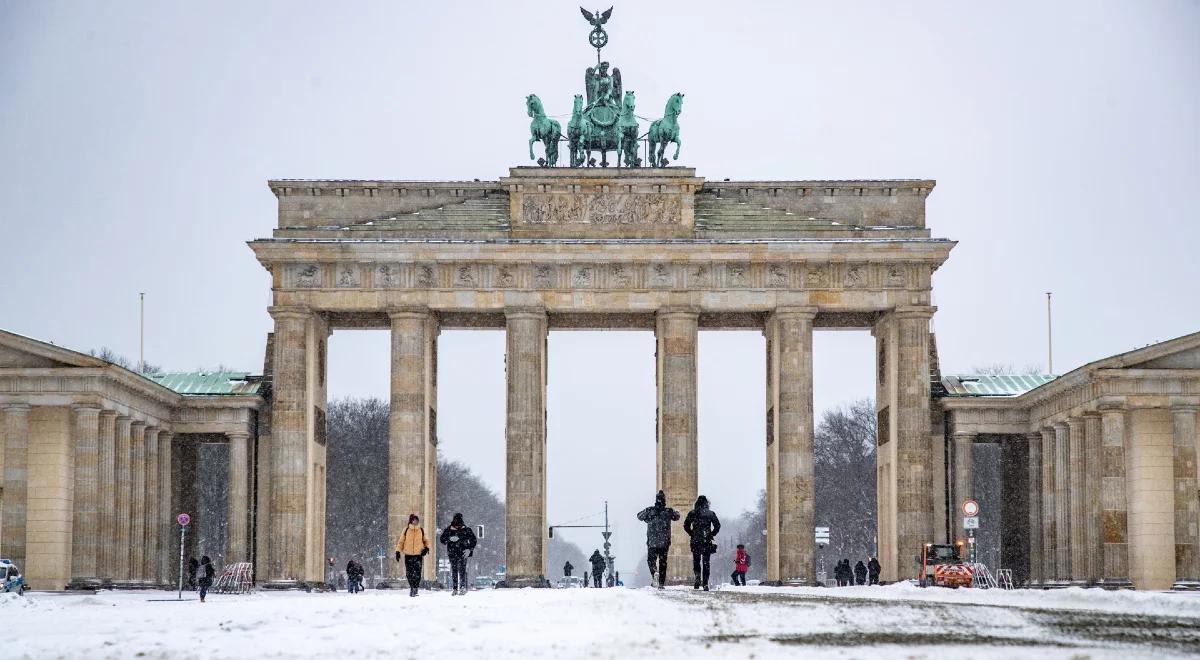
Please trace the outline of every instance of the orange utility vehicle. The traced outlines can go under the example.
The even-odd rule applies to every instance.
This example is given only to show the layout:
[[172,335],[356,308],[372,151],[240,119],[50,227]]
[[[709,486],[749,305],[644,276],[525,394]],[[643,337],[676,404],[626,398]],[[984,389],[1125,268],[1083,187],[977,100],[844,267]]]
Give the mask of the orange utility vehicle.
[[923,545],[918,570],[918,582],[921,587],[933,586],[952,587],[972,587],[974,568],[961,559],[962,541],[953,545],[927,543]]

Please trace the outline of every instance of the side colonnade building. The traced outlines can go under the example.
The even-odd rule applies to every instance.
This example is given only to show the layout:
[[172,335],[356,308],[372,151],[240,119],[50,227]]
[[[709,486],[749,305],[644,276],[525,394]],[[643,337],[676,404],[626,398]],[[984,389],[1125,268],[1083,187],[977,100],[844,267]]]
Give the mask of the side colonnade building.
[[[259,382],[242,374],[180,374],[142,375],[95,357],[0,330],[0,475],[0,556],[18,564],[31,588],[47,590],[106,587],[147,588],[174,584],[178,576],[179,536],[175,515],[181,511],[198,512],[197,479],[202,469],[217,468],[228,479],[227,548],[205,549],[227,561],[251,561],[253,452],[259,440],[258,416],[265,403]],[[229,465],[199,466],[199,444],[209,442],[229,443]],[[197,556],[197,534],[189,536],[186,556]]]

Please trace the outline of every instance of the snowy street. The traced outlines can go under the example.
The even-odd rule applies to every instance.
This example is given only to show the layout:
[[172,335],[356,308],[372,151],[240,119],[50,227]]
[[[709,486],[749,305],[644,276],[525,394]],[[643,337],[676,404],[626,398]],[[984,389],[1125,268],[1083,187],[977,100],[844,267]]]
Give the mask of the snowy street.
[[444,592],[425,592],[413,600],[406,592],[370,591],[358,595],[278,593],[226,596],[212,594],[204,605],[185,591],[185,602],[154,601],[175,596],[166,592],[103,592],[96,595],[0,594],[0,612],[8,632],[0,654],[3,658],[290,658],[297,657],[424,658],[476,657],[497,658],[742,658],[809,657],[980,657],[1119,658],[1184,656],[1200,654],[1200,598],[1196,594],[1109,592],[1095,590],[1025,591],[925,590],[904,586],[828,589],[726,588],[708,593],[679,588],[658,591],[646,589],[476,591],[459,598]]

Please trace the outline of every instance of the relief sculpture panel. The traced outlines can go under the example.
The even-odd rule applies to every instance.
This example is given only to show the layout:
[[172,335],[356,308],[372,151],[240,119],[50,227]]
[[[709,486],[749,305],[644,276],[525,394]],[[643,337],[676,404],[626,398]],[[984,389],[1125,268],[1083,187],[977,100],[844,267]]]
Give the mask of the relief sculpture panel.
[[608,226],[623,225],[679,225],[682,221],[682,206],[680,196],[676,194],[581,193],[567,194],[527,194],[522,196],[522,214],[524,222],[531,225],[556,225],[571,224]]

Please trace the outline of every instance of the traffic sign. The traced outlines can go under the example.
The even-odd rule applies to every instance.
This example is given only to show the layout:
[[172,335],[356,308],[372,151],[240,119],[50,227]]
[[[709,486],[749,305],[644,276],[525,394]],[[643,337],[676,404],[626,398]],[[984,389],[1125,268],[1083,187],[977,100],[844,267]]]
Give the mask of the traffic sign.
[[978,516],[980,509],[978,502],[972,499],[968,499],[963,502],[962,507],[962,511],[965,516],[971,517]]
[[974,516],[963,517],[963,528],[968,530],[973,529],[979,529],[979,518]]
[[186,526],[191,523],[191,518],[189,514],[185,513],[180,513],[177,517],[177,522],[182,526]]

